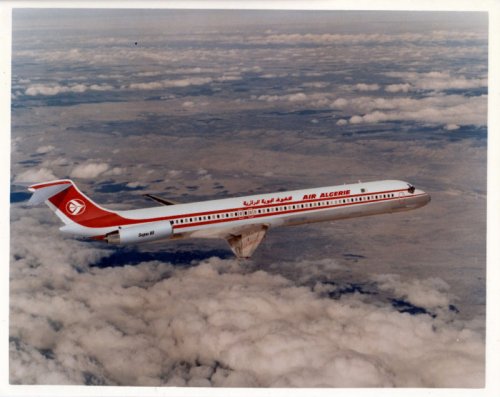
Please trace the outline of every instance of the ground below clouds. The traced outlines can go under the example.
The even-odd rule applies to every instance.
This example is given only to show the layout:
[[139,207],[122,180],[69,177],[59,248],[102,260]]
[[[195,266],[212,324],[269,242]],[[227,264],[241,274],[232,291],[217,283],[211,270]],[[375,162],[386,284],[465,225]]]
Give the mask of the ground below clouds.
[[161,386],[315,387],[482,387],[484,383],[484,341],[479,320],[465,321],[457,318],[454,298],[445,282],[437,278],[408,280],[396,274],[380,275],[351,280],[341,279],[347,272],[333,259],[279,263],[263,266],[256,262],[240,263],[233,259],[213,257],[181,265],[155,260],[113,267],[94,266],[113,253],[108,248],[61,237],[45,208],[26,210],[14,206],[12,210],[10,296],[10,382],[16,384],[85,384]]

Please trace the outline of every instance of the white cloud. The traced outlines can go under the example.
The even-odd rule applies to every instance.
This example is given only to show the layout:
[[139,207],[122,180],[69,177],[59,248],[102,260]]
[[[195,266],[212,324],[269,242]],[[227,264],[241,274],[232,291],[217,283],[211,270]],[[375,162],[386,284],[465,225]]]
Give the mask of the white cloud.
[[274,73],[266,73],[261,75],[258,77],[265,79],[271,79],[275,78],[280,77],[278,74]]
[[348,101],[344,98],[337,98],[331,105],[332,108],[344,108],[346,105],[347,107]]
[[169,170],[168,173],[169,177],[172,178],[176,178],[180,176],[183,172],[182,170]]
[[273,102],[283,101],[294,102],[303,102],[309,100],[310,98],[309,96],[303,93],[293,93],[295,94],[275,95],[262,95],[256,98],[257,99],[261,101],[264,101],[272,103]]
[[384,98],[360,97],[350,100],[346,108],[350,109],[352,113],[359,113],[352,115],[349,121],[353,124],[366,123],[374,123],[386,121],[405,120],[443,124],[466,125],[486,125],[486,116],[487,96],[479,96],[469,97],[457,95],[439,95],[441,96],[426,97],[418,99],[408,98]]
[[376,33],[370,34],[365,33],[355,34],[324,34],[300,33],[272,34],[249,37],[247,42],[282,44],[299,43],[303,44],[312,43],[319,45],[330,45],[335,43],[356,44],[360,44],[377,43],[384,44],[392,42],[406,42],[406,43],[423,41],[442,42],[452,39],[462,41],[484,39],[484,34],[474,32],[452,31],[446,31],[434,31],[422,33],[407,33],[385,34]]
[[403,281],[399,275],[392,274],[376,276],[375,278],[379,283],[378,287],[382,290],[387,290],[394,291],[397,295],[402,297],[414,305],[432,309],[442,307],[446,308],[451,303],[449,299],[453,298],[449,293],[449,284],[438,278],[430,278],[426,280],[415,279],[410,281]]
[[344,119],[339,119],[336,123],[336,125],[341,126],[348,124],[348,121]]
[[40,95],[47,96],[52,96],[57,95],[63,93],[82,93],[88,91],[109,91],[115,89],[111,85],[105,84],[101,85],[97,84],[88,85],[82,84],[65,85],[55,84],[34,84],[25,89],[25,94],[31,96],[36,96]]
[[272,102],[278,101],[283,99],[283,97],[282,96],[274,95],[262,95],[257,98],[257,99],[261,101]]
[[434,71],[425,73],[411,72],[392,72],[386,73],[387,76],[400,78],[411,83],[411,84],[406,83],[389,85],[386,90],[390,92],[396,92],[387,90],[388,87],[407,87],[405,92],[414,87],[415,89],[439,91],[454,89],[467,89],[487,87],[488,82],[486,77],[480,77],[468,78],[463,75],[456,75],[450,71]]
[[325,88],[329,86],[331,84],[327,82],[307,82],[302,84],[302,86],[306,87],[315,88]]
[[195,102],[189,101],[185,101],[187,102],[183,102],[182,106],[185,108],[193,108],[195,104],[193,103]]
[[197,174],[200,178],[202,180],[208,180],[212,179],[212,175],[205,169],[201,168],[199,170],[198,168]]
[[61,157],[55,157],[57,158],[53,158],[45,159],[42,163],[42,167],[50,168],[59,167],[63,167],[69,165],[70,163],[67,158]]
[[46,168],[42,167],[37,169],[30,169],[23,172],[15,177],[15,182],[36,183],[43,182],[58,179],[52,172],[52,171]]
[[353,115],[349,120],[350,123],[353,124],[358,124],[363,122],[365,120],[362,117],[358,115]]
[[295,93],[297,94],[292,94],[287,97],[288,101],[293,102],[298,102],[305,101],[307,100],[307,96],[303,93]]
[[[125,385],[307,387],[482,387],[484,383],[484,341],[472,324],[454,320],[452,315],[432,317],[425,314],[415,316],[399,312],[380,295],[372,301],[372,295],[352,294],[335,299],[327,298],[330,285],[320,283],[312,290],[280,275],[241,266],[237,260],[209,259],[197,264],[178,266],[155,261],[120,267],[96,268],[88,265],[112,253],[97,246],[63,237],[51,222],[41,224],[37,219],[50,213],[46,207],[13,212],[11,261],[10,378],[11,383],[60,383],[69,384],[96,383]],[[433,310],[449,303],[448,286],[439,279],[403,281],[396,275],[374,277],[381,292]],[[329,259],[316,264],[297,262],[289,265],[295,268],[321,269],[325,266],[337,266]]]
[[121,175],[124,171],[125,170],[121,167],[113,167],[113,168],[106,171],[105,174],[106,175],[114,176]]
[[132,188],[137,188],[144,187],[147,185],[145,184],[140,182],[134,181],[136,182],[130,182],[126,184],[127,187]]
[[88,86],[88,89],[94,91],[108,91],[113,90],[113,86],[106,84],[100,84],[102,85],[96,84],[90,84],[92,85]]
[[238,73],[227,73],[217,78],[216,81],[220,82],[231,81],[237,81],[242,79],[241,75]]
[[456,130],[460,128],[460,126],[456,124],[446,124],[444,128],[447,130],[451,131],[452,130]]
[[312,92],[308,93],[300,92],[296,92],[298,93],[279,95],[259,95],[261,96],[252,95],[250,98],[253,100],[263,101],[271,103],[274,102],[291,102],[296,103],[307,102],[307,106],[316,108],[321,107],[331,106],[332,101],[335,96],[328,92]]
[[41,154],[45,154],[55,149],[55,147],[51,145],[45,145],[47,146],[42,146],[37,149],[36,152],[37,153]]
[[208,84],[214,81],[211,77],[191,77],[190,78],[154,81],[145,83],[133,83],[128,86],[129,89],[148,90],[160,89],[176,87],[184,87],[202,85]]
[[105,163],[100,163],[91,162],[78,165],[70,172],[70,177],[88,179],[95,178],[109,169],[109,164]]
[[392,84],[388,85],[385,87],[385,91],[393,93],[399,92],[403,92],[405,93],[409,91],[412,87],[411,84],[405,83],[403,84]]
[[354,89],[360,91],[376,91],[380,89],[380,86],[377,84],[371,84],[359,83],[353,86]]
[[355,115],[350,118],[349,121],[351,124],[370,123],[376,123],[389,120],[390,116],[385,113],[379,111],[375,111],[375,112],[370,113],[363,116]]

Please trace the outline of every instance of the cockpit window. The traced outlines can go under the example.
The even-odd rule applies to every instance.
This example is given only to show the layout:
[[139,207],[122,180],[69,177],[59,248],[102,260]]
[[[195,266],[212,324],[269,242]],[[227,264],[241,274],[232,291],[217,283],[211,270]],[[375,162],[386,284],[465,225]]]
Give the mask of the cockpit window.
[[415,191],[415,187],[413,185],[409,185],[407,192],[408,190],[408,192],[413,194]]

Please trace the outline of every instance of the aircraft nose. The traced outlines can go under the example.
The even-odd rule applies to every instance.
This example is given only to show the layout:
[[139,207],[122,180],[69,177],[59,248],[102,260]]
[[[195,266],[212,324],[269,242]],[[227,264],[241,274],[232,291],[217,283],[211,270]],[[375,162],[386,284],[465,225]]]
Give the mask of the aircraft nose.
[[431,197],[430,194],[420,189],[416,189],[414,194],[418,197],[419,204],[422,206],[426,205],[427,204],[431,201]]

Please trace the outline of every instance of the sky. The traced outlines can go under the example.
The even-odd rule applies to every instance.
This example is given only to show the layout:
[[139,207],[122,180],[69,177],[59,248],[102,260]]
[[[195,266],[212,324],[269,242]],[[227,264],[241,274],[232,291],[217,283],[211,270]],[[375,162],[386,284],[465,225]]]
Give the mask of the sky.
[[[478,12],[349,12],[126,10],[15,10],[12,23],[11,198],[9,380],[14,384],[265,387],[484,387],[486,288],[486,198],[488,66],[488,15]],[[59,222],[47,207],[27,208],[28,195],[21,184],[71,177],[83,191],[100,204],[121,210],[150,205],[141,194],[154,193],[182,202],[383,179],[405,179],[433,196],[430,205],[411,212],[272,230],[250,261],[238,262],[223,240],[166,241],[142,246],[116,247],[76,240],[58,233]]]

